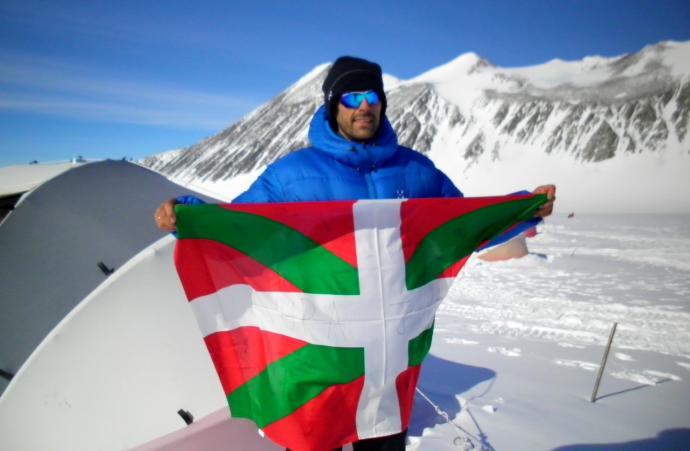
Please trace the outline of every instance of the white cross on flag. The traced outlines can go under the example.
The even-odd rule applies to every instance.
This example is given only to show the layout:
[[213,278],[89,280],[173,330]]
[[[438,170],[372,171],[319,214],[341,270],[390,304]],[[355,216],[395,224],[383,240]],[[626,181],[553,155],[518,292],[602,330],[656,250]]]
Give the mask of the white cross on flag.
[[436,309],[462,265],[475,249],[533,216],[546,199],[542,194],[477,198],[345,201],[294,203],[176,206],[179,241],[174,252],[177,270],[228,399],[232,416],[252,419],[276,444],[296,450],[329,450],[357,440],[393,434],[407,428],[420,366],[430,347]]

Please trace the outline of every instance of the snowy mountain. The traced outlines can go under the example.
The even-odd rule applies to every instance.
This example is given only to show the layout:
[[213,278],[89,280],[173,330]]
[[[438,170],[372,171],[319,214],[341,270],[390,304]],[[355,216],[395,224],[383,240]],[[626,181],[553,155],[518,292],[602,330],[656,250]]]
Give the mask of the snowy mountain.
[[[665,42],[646,47],[637,53],[610,58],[590,57],[574,62],[555,60],[536,66],[520,68],[498,68],[472,52],[405,82],[386,75],[388,116],[399,137],[399,142],[427,154],[469,195],[496,194],[550,182],[559,185],[560,206],[568,210],[642,212],[690,212],[687,175],[690,164],[690,43]],[[255,172],[290,151],[305,146],[310,118],[322,101],[321,84],[329,67],[321,64],[282,93],[225,130],[185,150],[172,159],[153,155],[144,164],[182,182],[207,186],[226,182],[238,175]]]

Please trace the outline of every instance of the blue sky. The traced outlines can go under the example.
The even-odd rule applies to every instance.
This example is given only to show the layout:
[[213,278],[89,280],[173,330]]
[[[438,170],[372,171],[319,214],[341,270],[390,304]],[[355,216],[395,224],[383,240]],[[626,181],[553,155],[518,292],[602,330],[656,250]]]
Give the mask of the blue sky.
[[239,1],[67,1],[1,0],[0,5],[0,166],[38,161],[65,160],[80,154],[87,158],[136,158],[166,150],[188,146],[216,133],[279,93],[315,66],[347,53],[378,61],[387,73],[405,80],[471,51],[502,67],[535,65],[556,58],[574,60],[590,55],[612,56],[636,51],[649,44],[665,40],[690,40],[690,2],[665,0],[491,1]]

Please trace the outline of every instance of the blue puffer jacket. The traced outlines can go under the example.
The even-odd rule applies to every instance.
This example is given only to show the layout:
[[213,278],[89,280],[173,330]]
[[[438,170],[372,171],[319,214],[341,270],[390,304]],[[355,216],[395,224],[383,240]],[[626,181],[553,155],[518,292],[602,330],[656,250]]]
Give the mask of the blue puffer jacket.
[[236,198],[232,203],[253,203],[398,198],[455,197],[463,196],[446,175],[436,168],[428,158],[417,152],[397,144],[397,137],[388,120],[383,117],[376,139],[369,143],[359,143],[346,140],[332,130],[325,116],[325,108],[321,107],[314,115],[310,124],[309,137],[312,146],[289,154],[270,165],[248,190]]
[[[461,193],[444,173],[437,169],[427,157],[415,151],[397,144],[397,137],[386,117],[382,118],[379,132],[373,143],[361,143],[348,141],[336,134],[329,126],[323,106],[315,114],[310,125],[309,137],[312,147],[293,152],[271,164],[247,190],[236,198],[232,203],[258,203],[400,198],[463,197]],[[521,224],[493,240],[486,247],[498,244],[537,224],[541,219],[535,218]],[[196,204],[204,202],[193,196],[180,196],[176,202],[184,204]]]

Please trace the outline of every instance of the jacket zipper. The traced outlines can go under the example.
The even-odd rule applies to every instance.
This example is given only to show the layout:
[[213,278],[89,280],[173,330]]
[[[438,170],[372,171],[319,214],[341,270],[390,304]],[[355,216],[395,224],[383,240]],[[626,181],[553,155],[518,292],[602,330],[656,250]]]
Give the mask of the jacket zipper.
[[[367,186],[368,194],[370,199],[378,199],[378,195],[375,184],[373,180],[372,173],[377,170],[376,166],[373,162],[370,168],[366,168],[364,175]],[[363,144],[362,148],[369,158],[367,160],[371,161],[372,160],[370,152],[367,146]]]
[[368,194],[370,199],[378,199],[377,192],[374,182],[373,183],[371,172],[365,172],[364,176],[367,184]]

